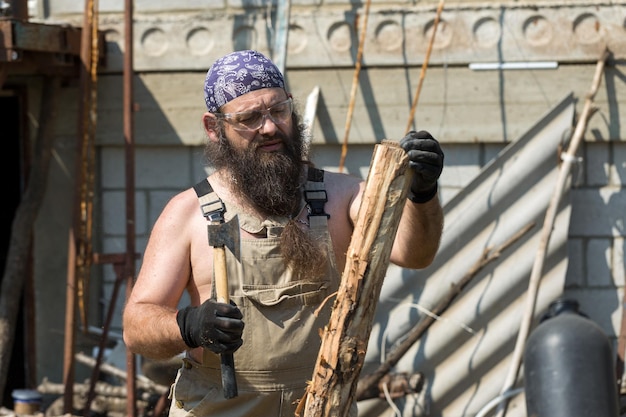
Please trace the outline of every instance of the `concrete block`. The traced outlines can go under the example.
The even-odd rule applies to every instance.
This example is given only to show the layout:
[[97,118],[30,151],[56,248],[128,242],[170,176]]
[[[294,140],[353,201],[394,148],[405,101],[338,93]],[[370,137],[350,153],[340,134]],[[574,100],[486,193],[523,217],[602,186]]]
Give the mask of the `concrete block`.
[[609,167],[611,163],[610,156],[610,143],[603,143],[589,142],[585,144],[585,156],[584,161],[586,185],[589,186],[601,187],[607,185],[609,181]]
[[[367,178],[370,164],[374,150],[374,145],[352,144],[348,142],[344,161],[343,172],[352,175],[356,176],[364,180]],[[310,156],[317,167],[333,172],[339,172],[339,167],[341,159],[342,145],[314,145],[311,147]]]
[[[107,236],[102,239],[102,254],[125,254],[127,251],[127,244],[125,236]],[[135,272],[138,273],[142,261],[142,257],[146,247],[148,238],[146,232],[142,235],[137,235],[135,241],[135,247],[137,255],[135,267]],[[103,264],[103,272],[102,274],[103,280],[113,281],[116,276],[112,268],[111,264]]]
[[612,270],[614,284],[619,287],[623,287],[626,283],[626,259],[624,255],[626,247],[626,239],[623,237],[616,237],[613,241],[612,247],[611,264],[611,272]]
[[155,147],[151,148],[138,148],[136,152],[136,186],[140,188],[165,189],[169,188],[178,189],[183,189],[188,187],[190,183],[190,172],[191,166],[190,155],[188,151],[185,147]]
[[115,303],[110,325],[110,331],[121,333],[123,331],[122,324],[122,316],[126,298],[126,285],[122,284],[114,301],[112,296],[114,291],[115,283],[103,283],[101,287],[103,294],[102,296],[104,300],[108,300],[108,304],[105,308],[107,311],[113,301]]
[[626,186],[626,143],[617,142],[612,144],[612,148],[613,152],[612,157],[612,164],[610,170],[609,181],[609,185],[622,187],[622,188]]
[[[125,235],[126,231],[126,195],[125,191],[105,191],[102,192],[102,199],[101,203],[102,211],[102,232],[103,236]],[[146,203],[143,192],[135,192],[135,213],[145,213],[145,207]],[[137,234],[141,234],[146,233],[147,225],[143,218],[136,218],[135,230]]]
[[[151,146],[163,144],[203,144],[205,136],[201,122],[202,114],[206,111],[203,94],[204,71],[191,74],[173,74],[169,73],[149,74],[141,74],[134,78],[133,101],[136,105],[133,115],[136,128],[134,138],[136,144],[147,144]],[[123,144],[123,78],[119,75],[100,77],[98,93],[100,102],[97,131],[98,144]]]
[[125,187],[126,174],[125,171],[125,153],[124,148],[117,146],[115,147],[102,147],[100,151],[100,172],[99,172],[101,187],[104,189],[119,189]]
[[584,254],[585,254],[585,240],[580,238],[568,238],[568,266],[566,275],[565,288],[581,288],[585,285],[585,281],[586,261]]
[[492,144],[488,143],[482,145],[484,153],[482,166],[486,165],[493,160],[495,160],[500,152],[505,148],[506,144]]
[[[144,188],[181,188],[187,186],[190,180],[190,170],[189,151],[184,147],[135,147],[134,152],[134,169],[135,187],[139,189]],[[127,156],[125,147],[102,147],[101,154],[100,176],[103,189],[119,189],[126,187],[126,169],[125,165]]]
[[[110,236],[105,236],[101,239],[102,249],[101,253],[106,254],[125,254],[127,250],[126,240],[125,236],[116,236],[108,235]],[[106,272],[103,272],[103,280],[107,281],[111,281],[115,279],[116,276],[111,266],[110,271],[107,267]],[[138,253],[142,253],[145,248],[145,241],[143,245],[138,243],[141,243],[141,239],[137,239],[138,244],[136,245],[136,249]],[[105,265],[111,265],[109,264],[102,264]]]
[[440,201],[442,205],[443,206],[462,190],[462,187],[449,187],[444,185],[440,185],[439,194]]
[[150,191],[148,198],[148,218],[147,222],[149,225],[149,230],[147,230],[146,236],[148,236],[150,232],[166,204],[170,201],[169,200],[182,190],[176,191],[172,190],[170,191]]
[[484,164],[483,157],[481,150],[481,146],[466,144],[443,144],[442,148],[445,154],[444,167],[440,180],[441,183],[448,187],[462,188],[472,181],[472,180],[480,171]]
[[[135,189],[135,235],[141,236],[150,232],[152,225],[150,217],[148,217],[149,211],[148,204],[149,206],[149,197],[148,192],[141,189]],[[138,204],[139,201],[142,204]]]
[[581,311],[586,314],[604,330],[608,337],[614,337],[619,334],[619,330],[621,326],[621,309],[620,311],[621,300],[620,295],[621,291],[614,288],[606,288],[604,289],[584,289],[566,290],[564,296],[568,298],[573,298],[579,302]]
[[189,186],[191,186],[200,180],[208,175],[210,170],[206,165],[206,160],[204,154],[204,144],[200,146],[189,147],[190,156],[191,162],[191,181]]
[[626,207],[626,194],[620,188],[610,187],[596,189],[574,189],[571,193],[572,210],[569,235],[571,236],[604,237],[611,237],[624,236],[625,232],[626,214],[624,207]]
[[609,287],[614,288],[614,284],[612,280],[611,267],[611,247],[612,239],[599,239],[596,238],[587,240],[585,258],[585,268],[586,284],[588,288],[603,287]]

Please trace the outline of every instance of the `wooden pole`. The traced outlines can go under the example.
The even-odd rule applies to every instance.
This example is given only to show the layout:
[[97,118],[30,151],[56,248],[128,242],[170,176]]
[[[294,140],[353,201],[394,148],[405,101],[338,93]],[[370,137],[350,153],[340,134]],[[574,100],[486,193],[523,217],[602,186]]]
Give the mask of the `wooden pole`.
[[25,280],[30,266],[30,254],[35,221],[39,213],[46,190],[47,178],[54,142],[54,136],[51,127],[57,111],[57,99],[60,82],[58,78],[44,77],[41,95],[41,104],[37,121],[38,125],[35,141],[32,146],[33,153],[28,180],[12,221],[10,238],[4,272],[0,284],[0,404],[4,400],[3,396],[9,376],[9,369],[14,343],[16,326],[20,307],[19,302],[23,292]]
[[444,4],[444,0],[440,0],[433,25],[431,37],[421,70],[418,85],[413,100],[405,132],[406,134],[411,130],[414,120],[415,113],[424,80],[429,63],[430,57],[434,43],[440,18]]
[[412,174],[412,170],[407,170],[408,159],[404,150],[396,143],[385,141],[375,147],[371,166],[348,253],[342,279],[328,325],[323,329],[321,346],[312,379],[296,412],[299,417],[304,409],[304,417],[337,416],[348,416],[354,401],[358,378],[363,364],[374,315],[383,281],[389,264],[389,257],[404,205]]
[[[526,297],[526,304],[510,366],[501,393],[503,395],[513,388],[517,379],[522,360],[527,338],[529,334],[534,315],[536,302],[548,247],[559,205],[570,174],[572,164],[575,160],[576,153],[586,131],[588,120],[594,112],[592,105],[601,81],[609,51],[605,50],[597,62],[591,88],[586,98],[582,112],[580,116],[567,151],[562,156],[562,165],[559,171],[556,186],[546,212],[540,240],[530,277]],[[499,404],[496,416],[503,417],[506,413],[508,399]]]
[[362,58],[366,34],[367,32],[367,24],[371,2],[371,0],[368,0],[365,5],[365,9],[359,43],[356,60],[355,70],[353,75],[353,79],[351,91],[350,102],[346,119],[342,148],[339,165],[339,172],[343,172],[347,151],[349,134],[351,127],[351,123],[353,115],[359,76],[362,64]]

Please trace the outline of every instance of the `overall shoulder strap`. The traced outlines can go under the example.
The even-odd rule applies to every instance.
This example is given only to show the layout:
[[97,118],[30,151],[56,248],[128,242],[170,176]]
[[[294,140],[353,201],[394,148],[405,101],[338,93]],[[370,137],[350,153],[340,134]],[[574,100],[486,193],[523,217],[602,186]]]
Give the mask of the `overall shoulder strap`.
[[325,212],[325,204],[328,200],[327,193],[324,184],[324,170],[312,167],[310,167],[308,171],[308,176],[304,191],[304,198],[310,208],[308,218],[311,226],[325,224],[330,215]]
[[193,186],[199,201],[202,214],[208,221],[215,222],[223,221],[223,215],[225,211],[225,206],[221,199],[217,196],[208,180],[209,179],[204,179]]

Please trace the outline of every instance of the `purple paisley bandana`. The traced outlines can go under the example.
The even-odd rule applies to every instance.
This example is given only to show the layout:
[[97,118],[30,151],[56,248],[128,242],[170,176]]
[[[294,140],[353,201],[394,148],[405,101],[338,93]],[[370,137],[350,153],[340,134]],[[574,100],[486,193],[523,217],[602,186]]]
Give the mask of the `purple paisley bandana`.
[[213,113],[218,112],[221,106],[242,95],[258,89],[275,87],[284,88],[285,84],[283,76],[280,71],[269,58],[257,51],[251,50],[243,50],[234,52],[220,58],[211,66],[206,75],[204,86],[205,101],[208,111]]

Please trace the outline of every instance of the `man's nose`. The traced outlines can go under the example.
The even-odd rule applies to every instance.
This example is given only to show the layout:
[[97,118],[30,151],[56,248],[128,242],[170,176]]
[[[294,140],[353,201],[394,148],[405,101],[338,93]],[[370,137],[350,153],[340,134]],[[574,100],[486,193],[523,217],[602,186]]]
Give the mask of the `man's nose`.
[[263,133],[272,132],[272,131],[276,131],[277,127],[276,123],[270,115],[269,111],[268,113],[264,113],[262,116],[261,127],[260,125],[259,131],[263,131]]

